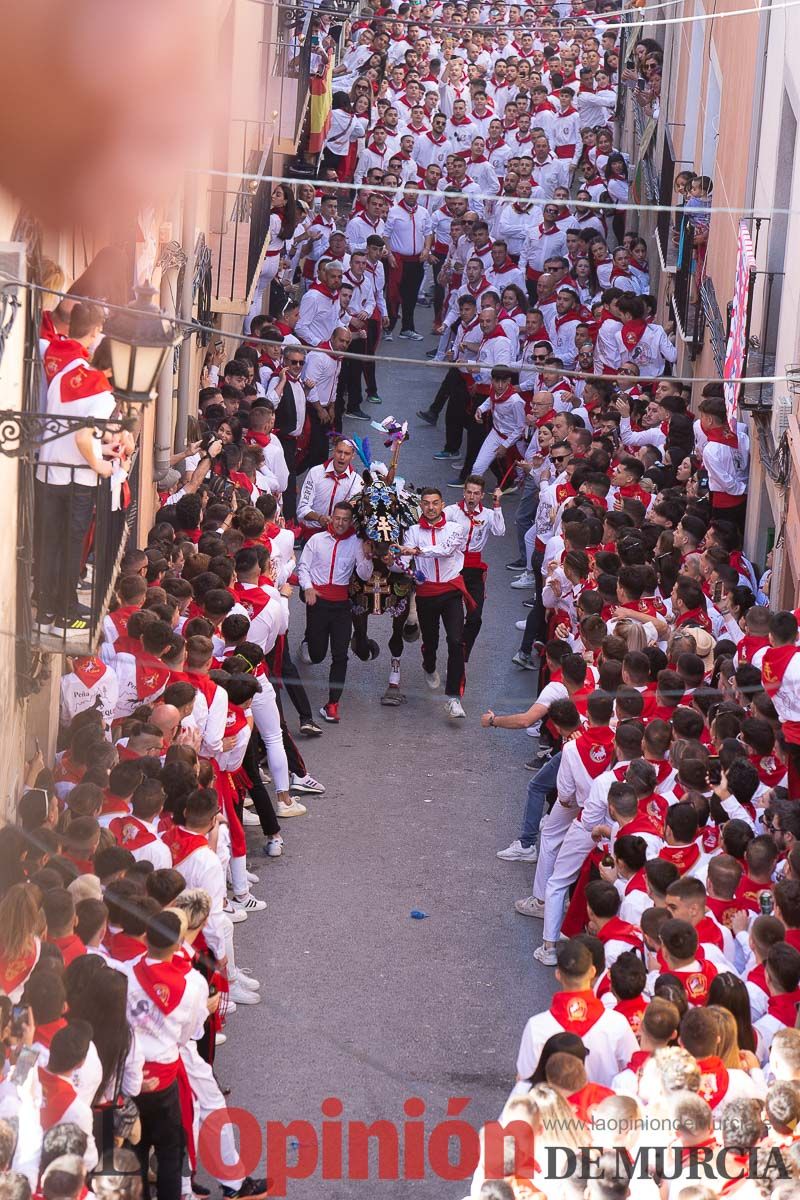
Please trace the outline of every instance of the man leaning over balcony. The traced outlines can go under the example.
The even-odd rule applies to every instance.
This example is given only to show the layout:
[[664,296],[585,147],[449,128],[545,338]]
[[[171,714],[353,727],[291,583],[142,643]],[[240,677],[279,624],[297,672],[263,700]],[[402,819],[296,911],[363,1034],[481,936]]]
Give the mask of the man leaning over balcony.
[[[94,511],[99,478],[112,476],[112,463],[103,458],[99,431],[91,427],[70,431],[65,425],[63,435],[40,446],[36,496],[37,622],[41,632],[52,632],[58,636],[80,636],[88,631],[89,610],[78,603],[76,593],[84,544]],[[52,340],[43,359],[47,386],[47,413],[54,418],[110,418],[117,404],[105,373],[90,366],[90,352],[102,335],[103,311],[97,304],[79,303],[71,311],[68,336]]]

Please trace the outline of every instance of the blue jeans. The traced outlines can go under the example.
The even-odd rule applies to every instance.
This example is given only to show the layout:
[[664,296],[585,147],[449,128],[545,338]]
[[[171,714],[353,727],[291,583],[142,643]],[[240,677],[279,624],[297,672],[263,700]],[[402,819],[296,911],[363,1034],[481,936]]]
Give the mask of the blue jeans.
[[526,569],[530,568],[525,543],[525,535],[534,522],[539,501],[539,486],[531,473],[526,478],[516,514],[515,523],[520,559],[525,561]]
[[547,796],[556,786],[558,771],[561,758],[561,751],[551,757],[529,781],[520,842],[527,848],[534,844],[537,838]]

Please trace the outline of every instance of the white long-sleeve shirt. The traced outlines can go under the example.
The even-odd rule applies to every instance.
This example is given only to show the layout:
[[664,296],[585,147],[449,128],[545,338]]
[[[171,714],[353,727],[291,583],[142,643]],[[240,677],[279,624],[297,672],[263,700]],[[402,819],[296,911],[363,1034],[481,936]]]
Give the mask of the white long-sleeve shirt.
[[[145,1062],[172,1064],[178,1056],[179,1048],[191,1039],[202,1036],[203,1026],[207,1016],[208,984],[199,972],[192,969],[186,974],[184,991],[177,1005],[169,1012],[163,1012],[140,983],[134,970],[128,972],[128,997],[127,1002],[128,1020],[140,1043]],[[161,964],[146,955],[140,961],[145,972],[149,965],[157,969]]]
[[[279,593],[276,588],[238,581],[236,588],[238,601],[244,608],[251,622],[246,639],[259,645],[266,655],[272,650],[278,637],[284,635],[288,631],[289,615],[288,600]],[[252,599],[247,598],[251,591]],[[264,604],[265,595],[268,599]]]
[[482,369],[476,374],[476,381],[480,386],[489,387],[491,383],[491,372],[493,367],[501,365],[508,365],[514,361],[513,348],[511,342],[499,325],[492,333],[483,336],[476,355],[476,361],[482,365]]
[[424,576],[426,582],[445,583],[455,579],[463,570],[466,533],[460,524],[450,521],[445,518],[440,526],[414,525],[407,530],[404,539],[404,545],[417,547],[418,552],[415,556],[416,570]]
[[325,596],[326,589],[346,589],[355,570],[361,579],[366,580],[372,576],[372,561],[367,558],[360,541],[354,532],[345,537],[337,537],[325,530],[312,536],[307,542],[298,565],[298,577],[301,588],[312,587],[324,597],[333,600],[346,598],[333,592]]
[[749,449],[746,435],[737,434],[738,445],[734,447],[717,441],[707,440],[702,452],[703,463],[709,475],[709,490],[713,493],[723,493],[733,496],[741,496],[747,491],[748,479]]
[[491,413],[493,430],[505,447],[510,447],[522,439],[526,428],[526,417],[525,402],[518,393],[512,392],[510,396],[500,402],[493,401],[491,394],[476,410],[481,414]]
[[365,280],[367,284],[367,293],[371,306],[370,310],[371,316],[377,315],[382,318],[388,316],[388,311],[385,296],[385,273],[383,263],[379,261],[371,264],[368,260],[365,264]]
[[648,325],[635,347],[629,348],[625,345],[621,328],[618,333],[621,361],[632,362],[639,366],[642,377],[650,376],[659,377],[663,374],[666,362],[674,363],[677,359],[677,347],[671,342],[662,325]]
[[556,226],[547,230],[542,223],[529,228],[520,254],[519,267],[524,273],[528,270],[540,274],[544,269],[544,264],[546,260],[554,256],[566,257],[566,239],[563,231]]
[[116,706],[119,692],[117,676],[113,667],[96,659],[96,666],[92,663],[87,663],[84,658],[77,661],[82,664],[83,679],[74,671],[62,677],[60,687],[60,713],[62,725],[67,726],[77,714],[98,704],[106,726],[110,726]]
[[368,236],[383,236],[386,222],[380,217],[374,223],[363,213],[357,213],[347,224],[345,233],[351,252],[365,248]]
[[337,386],[342,364],[341,358],[321,352],[310,351],[307,355],[302,375],[305,382],[312,385],[307,394],[307,403],[318,404],[326,410],[335,403]]
[[329,339],[337,325],[340,315],[340,307],[338,299],[338,293],[334,294],[321,284],[313,284],[302,298],[298,320],[295,328],[297,336],[308,345],[317,346]]
[[308,512],[313,511],[331,515],[335,504],[344,501],[350,501],[362,491],[363,483],[360,475],[350,465],[342,474],[337,474],[331,461],[311,468],[306,474],[298,502],[298,518],[307,524],[319,526],[316,522],[307,520]]
[[464,553],[466,566],[470,565],[470,555],[480,556],[490,534],[502,537],[505,533],[505,523],[501,507],[487,508],[480,504],[471,514],[466,508],[464,500],[456,504],[445,506],[444,513],[447,521],[459,527],[465,535]]
[[431,218],[428,210],[418,205],[412,208],[407,207],[403,200],[390,210],[386,223],[386,237],[389,247],[393,253],[408,256],[419,256],[425,248],[425,241],[431,234]]

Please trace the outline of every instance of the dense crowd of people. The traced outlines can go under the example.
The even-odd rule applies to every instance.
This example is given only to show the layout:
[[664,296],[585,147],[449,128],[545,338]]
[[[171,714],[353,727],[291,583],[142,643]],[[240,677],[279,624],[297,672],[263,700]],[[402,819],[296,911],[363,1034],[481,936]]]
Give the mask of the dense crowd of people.
[[[202,1122],[227,1108],[213,1065],[241,1007],[260,1003],[259,983],[235,946],[235,925],[263,917],[246,832],[260,830],[267,859],[283,854],[285,824],[323,793],[288,725],[324,753],[323,727],[343,721],[348,654],[375,658],[368,613],[392,616],[386,706],[400,705],[403,645],[419,640],[425,684],[444,693],[447,717],[463,721],[467,667],[484,618],[487,539],[508,537],[510,582],[524,605],[513,664],[537,683],[526,711],[482,714],[482,727],[524,731],[534,739],[519,835],[497,858],[531,865],[531,891],[514,908],[544,926],[534,958],[555,970],[553,1001],[525,1025],[504,1120],[524,1132],[499,1166],[483,1156],[470,1195],[488,1200],[574,1196],[703,1200],[712,1195],[782,1195],[778,1162],[797,1179],[796,1130],[800,1121],[800,613],[770,610],[770,573],[744,556],[749,429],[732,418],[720,383],[693,390],[667,373],[677,356],[670,330],[657,323],[644,243],[618,206],[628,199],[629,160],[616,146],[614,119],[622,88],[657,118],[662,51],[645,38],[621,61],[613,0],[545,4],[371,3],[340,43],[331,121],[316,184],[274,186],[268,245],[243,336],[211,345],[188,446],[159,481],[159,510],[144,547],[126,550],[97,652],[66,658],[56,762],[32,761],[14,821],[0,830],[0,1200],[80,1200],[84,1195],[205,1197],[196,1154]],[[38,479],[37,625],[68,638],[86,633],[80,586],[98,478],[121,480],[135,433],[66,432],[42,449]],[[63,298],[41,324],[48,413],[107,420],[115,410],[101,306]],[[415,411],[380,421],[380,342],[423,340],[416,324],[431,310],[431,397],[415,418],[434,427],[444,411],[444,448],[433,456],[455,475],[414,493],[395,481],[396,454]],[[678,179],[675,237],[690,223],[699,279],[709,230],[712,180],[688,173]],[[648,1146],[673,1153],[678,1169],[629,1182],[608,1157]],[[549,1151],[603,1150],[597,1179],[549,1173]],[[292,653],[304,664],[330,662],[327,698],[315,711]],[[374,464],[347,421],[378,424],[394,460]],[[743,1177],[692,1175],[698,1154],[713,1159],[723,1147]],[[229,1200],[267,1196],[267,1179],[218,1180]],[[305,635],[290,648],[289,615],[297,591],[305,609]],[[222,1161],[238,1161],[232,1128],[223,1125]],[[518,498],[511,530],[500,507],[505,493]]]

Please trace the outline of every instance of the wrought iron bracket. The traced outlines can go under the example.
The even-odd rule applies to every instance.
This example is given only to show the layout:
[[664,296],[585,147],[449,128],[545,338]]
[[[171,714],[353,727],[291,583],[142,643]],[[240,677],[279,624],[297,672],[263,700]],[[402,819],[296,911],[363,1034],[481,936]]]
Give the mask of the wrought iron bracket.
[[0,410],[0,456],[19,458],[31,453],[41,446],[58,440],[82,429],[94,429],[103,430],[111,426],[119,427],[120,418],[100,419],[88,417],[58,417],[42,413]]

